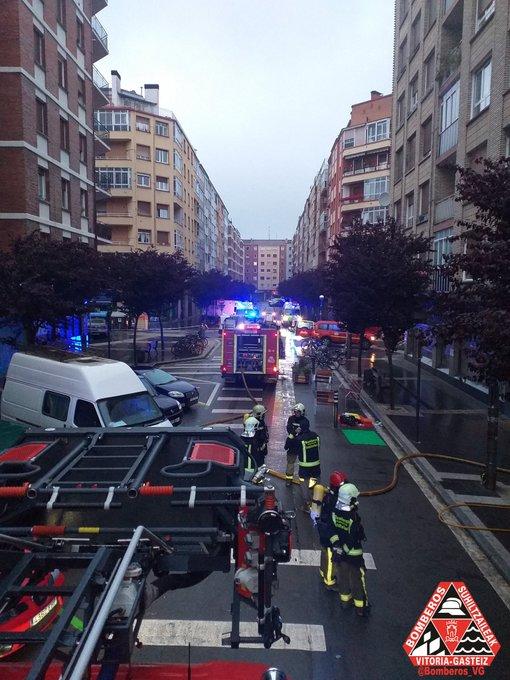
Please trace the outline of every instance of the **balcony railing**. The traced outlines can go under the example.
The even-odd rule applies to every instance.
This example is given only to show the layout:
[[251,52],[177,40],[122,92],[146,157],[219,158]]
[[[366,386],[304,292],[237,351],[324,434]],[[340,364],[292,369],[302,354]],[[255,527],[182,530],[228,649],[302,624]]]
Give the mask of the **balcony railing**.
[[106,31],[102,25],[99,21],[96,16],[92,16],[91,25],[94,35],[98,40],[104,48],[107,53],[108,51],[108,35]]
[[343,173],[344,176],[349,176],[371,172],[383,170],[389,170],[389,163],[382,163],[382,164],[371,166],[367,166],[360,168],[352,169],[345,169]]
[[111,86],[106,79],[96,67],[97,66],[93,65],[93,81],[96,86],[100,89],[107,89]]
[[112,235],[112,231],[111,226],[99,221],[96,221],[95,231],[96,237],[111,241]]
[[341,200],[343,204],[351,204],[363,202],[365,201],[365,199],[363,195],[357,195],[355,196],[343,196]]
[[435,210],[435,223],[439,223],[449,219],[453,218],[454,214],[454,195],[452,195],[436,203]]
[[106,140],[109,139],[110,133],[109,129],[101,123],[99,121],[95,116],[94,119],[94,130],[96,137],[102,140]]
[[439,292],[448,292],[451,287],[451,282],[448,276],[444,272],[442,267],[436,266],[433,272],[432,279],[432,284],[434,291]]
[[456,120],[448,127],[440,133],[439,140],[439,157],[445,153],[456,146],[458,141],[458,120]]

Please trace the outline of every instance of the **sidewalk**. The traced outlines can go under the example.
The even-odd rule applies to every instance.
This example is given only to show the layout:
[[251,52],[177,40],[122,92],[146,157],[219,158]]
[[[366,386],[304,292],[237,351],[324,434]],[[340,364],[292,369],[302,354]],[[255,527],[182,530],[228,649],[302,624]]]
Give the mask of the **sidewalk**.
[[[395,410],[388,409],[389,390],[385,388],[381,394],[369,394],[363,390],[361,394],[361,405],[380,421],[383,430],[396,440],[404,453],[431,453],[448,455],[485,463],[487,408],[485,404],[428,371],[422,369],[419,429],[419,441],[417,441],[416,406],[417,366],[399,353],[394,356],[395,379]],[[446,505],[454,503],[489,503],[499,506],[510,505],[510,476],[500,474],[495,494],[483,488],[480,478],[481,469],[456,462],[418,459],[416,463]],[[508,575],[510,568],[510,532],[472,531],[472,536],[489,557],[497,562],[499,569]],[[463,507],[455,511],[460,524],[506,528],[510,526],[510,509]],[[510,469],[510,419],[503,415],[500,420],[498,467]],[[359,389],[356,360],[351,360],[339,373],[349,386]],[[380,356],[374,362],[380,373],[389,371],[386,359]],[[367,356],[363,361],[363,370],[370,365]]]

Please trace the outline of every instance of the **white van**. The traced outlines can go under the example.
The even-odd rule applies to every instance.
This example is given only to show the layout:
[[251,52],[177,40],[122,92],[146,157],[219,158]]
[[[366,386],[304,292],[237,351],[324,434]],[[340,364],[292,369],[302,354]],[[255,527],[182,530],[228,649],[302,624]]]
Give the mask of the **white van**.
[[41,428],[146,426],[171,427],[171,423],[166,419],[133,370],[125,363],[99,357],[70,355],[62,360],[33,354],[15,353],[11,359],[1,400],[1,418],[10,421],[14,421]]

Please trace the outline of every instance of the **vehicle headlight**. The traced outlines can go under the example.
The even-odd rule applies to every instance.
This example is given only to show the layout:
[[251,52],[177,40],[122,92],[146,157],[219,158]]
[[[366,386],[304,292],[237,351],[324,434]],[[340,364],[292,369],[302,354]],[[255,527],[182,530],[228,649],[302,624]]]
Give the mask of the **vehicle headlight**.
[[2,644],[4,645],[0,645],[0,657],[8,653],[12,650],[13,646],[14,645],[10,645]]
[[170,391],[169,394],[170,397],[177,398],[184,398],[184,393],[183,393],[180,391]]

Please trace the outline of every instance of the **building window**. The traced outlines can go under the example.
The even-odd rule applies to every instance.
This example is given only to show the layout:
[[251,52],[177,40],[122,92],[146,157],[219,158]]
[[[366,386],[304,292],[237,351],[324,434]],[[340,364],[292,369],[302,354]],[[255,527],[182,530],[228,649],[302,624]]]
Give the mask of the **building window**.
[[59,85],[62,89],[67,90],[67,61],[63,57],[59,56],[57,61],[58,75],[58,81]]
[[82,21],[77,17],[76,22],[76,41],[77,47],[81,49],[83,52],[84,48],[84,26]]
[[136,130],[147,133],[151,132],[150,131],[150,120],[147,118],[139,116],[136,116]]
[[61,149],[67,152],[69,151],[69,124],[67,120],[60,118],[60,145]]
[[404,123],[405,119],[406,112],[405,99],[406,97],[404,92],[397,101],[396,117],[398,129]]
[[182,182],[178,178],[174,177],[174,195],[180,198],[184,197],[183,196],[183,187]]
[[79,136],[79,154],[80,162],[81,162],[85,164],[87,163],[87,140],[86,135],[84,135],[80,133]]
[[129,111],[109,111],[99,110],[96,114],[99,122],[101,126],[110,131],[130,131],[129,116]]
[[476,116],[490,105],[491,71],[491,60],[489,60],[473,74],[472,87],[472,117]]
[[397,76],[399,79],[405,70],[407,59],[407,38],[404,39],[399,47],[398,54],[398,71]]
[[457,144],[458,138],[459,95],[459,81],[457,81],[443,97],[441,101],[440,114],[439,156],[443,154]]
[[44,69],[45,67],[45,43],[44,34],[34,27],[34,60],[37,65]]
[[98,183],[100,186],[121,189],[127,189],[131,188],[131,169],[123,167],[112,167],[108,168],[97,168],[96,170]]
[[157,217],[163,219],[169,219],[169,205],[165,204],[157,204]]
[[424,13],[424,31],[426,35],[432,26],[435,22],[437,18],[437,12],[438,4],[437,0],[425,0]]
[[150,148],[149,146],[137,144],[136,147],[136,158],[142,160],[146,161],[150,161],[151,159]]
[[151,215],[151,203],[146,201],[138,201],[137,204],[137,209],[138,215],[143,216],[150,217]]
[[421,128],[421,158],[425,158],[431,151],[432,143],[432,117],[429,117],[426,121],[422,123]]
[[161,163],[165,164],[169,164],[169,154],[168,150],[167,150],[156,148],[155,153],[155,161]]
[[81,216],[83,217],[87,217],[88,215],[88,191],[84,188],[80,189],[80,200]]
[[409,85],[409,113],[412,113],[417,108],[418,102],[418,73],[412,80]]
[[177,229],[174,233],[174,248],[182,250],[184,246],[184,240],[182,235]]
[[451,239],[453,236],[453,230],[451,227],[437,232],[434,235],[433,265],[437,267],[442,266],[445,261],[445,257],[452,253],[452,246]]
[[47,168],[38,167],[38,197],[40,201],[49,201],[49,172]]
[[151,178],[150,174],[137,173],[137,184],[139,187],[150,188],[151,184]]
[[156,176],[156,190],[165,191],[169,191],[169,179],[165,177],[160,176]]
[[393,211],[394,218],[397,223],[400,223],[402,215],[402,204],[401,200],[397,200],[394,204],[394,213]]
[[47,136],[47,103],[36,98],[36,129],[37,133]]
[[350,136],[343,139],[343,147],[346,148],[351,148],[355,146],[355,140],[354,136]]
[[410,171],[411,169],[415,167],[416,159],[416,134],[414,134],[407,140],[406,151],[406,172]]
[[389,119],[385,119],[367,125],[367,129],[366,136],[367,143],[378,141],[389,138]]
[[[81,76],[77,76],[77,94],[78,102],[81,106],[85,107],[86,97],[85,80]],[[97,117],[97,112],[96,115]]]
[[424,63],[423,72],[423,96],[427,95],[433,88],[435,75],[434,76],[435,62],[435,52],[433,49],[427,58]]
[[168,124],[160,121],[156,121],[155,126],[155,134],[162,136],[168,137],[169,135],[169,131]]
[[418,224],[427,220],[429,211],[430,189],[430,182],[426,181],[420,186],[420,190],[419,197],[420,197],[419,210],[420,215],[417,221]]
[[383,208],[374,208],[364,209],[361,216],[362,222],[365,224],[369,223],[372,224],[376,224],[380,222],[386,222],[388,209],[385,207]]
[[57,20],[61,26],[65,28],[66,20],[66,0],[57,0]]
[[410,58],[415,54],[419,47],[420,43],[421,16],[421,12],[420,11],[415,18],[411,26],[410,49]]
[[183,160],[181,156],[177,150],[174,150],[173,154],[173,158],[174,168],[179,172],[182,174],[183,170]]
[[477,32],[489,18],[494,14],[495,8],[495,0],[477,0],[476,28]]
[[179,146],[183,147],[184,141],[184,134],[176,122],[174,125],[174,140]]
[[148,230],[138,230],[138,243],[151,245],[151,243],[152,237],[151,232]]
[[70,209],[70,184],[69,180],[61,178],[61,197],[62,209],[69,211]]
[[388,191],[388,177],[382,177],[374,179],[365,180],[364,185],[364,200],[375,200]]
[[414,192],[410,192],[406,197],[406,227],[413,227],[414,223]]

